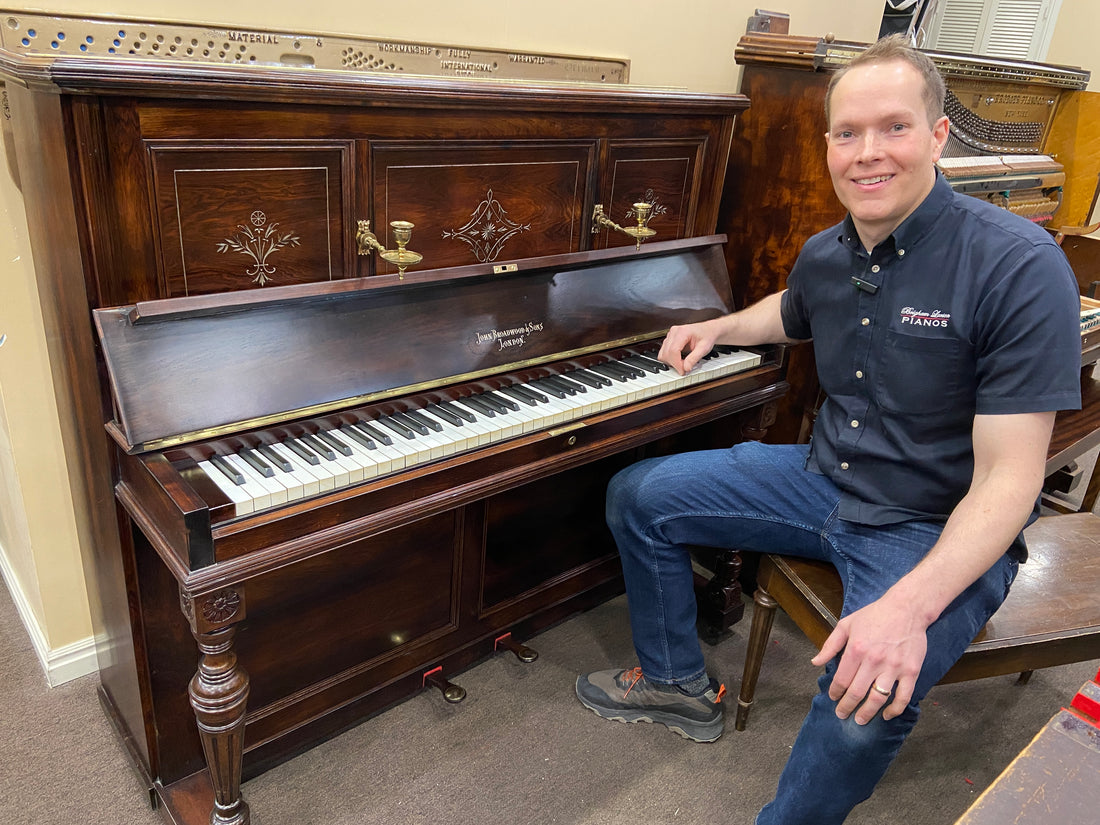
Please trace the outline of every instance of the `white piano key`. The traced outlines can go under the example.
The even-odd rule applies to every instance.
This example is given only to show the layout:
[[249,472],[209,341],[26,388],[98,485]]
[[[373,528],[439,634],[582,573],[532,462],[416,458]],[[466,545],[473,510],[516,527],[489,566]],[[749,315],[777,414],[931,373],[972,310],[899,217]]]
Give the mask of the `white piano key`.
[[302,488],[302,497],[307,497],[319,494],[322,490],[321,482],[316,476],[310,473],[301,466],[296,464],[272,447],[274,452],[291,467],[290,472],[284,471],[281,467],[275,466],[275,477],[281,479],[285,476],[292,480]]
[[522,434],[522,422],[503,414],[495,413],[491,416],[472,403],[469,398],[459,398],[454,403],[466,409],[477,417],[479,421],[492,431],[492,440],[496,442]]
[[321,492],[330,491],[336,489],[336,476],[330,471],[321,467],[319,463],[315,465],[309,463],[284,444],[278,442],[271,445],[272,449],[284,458],[297,470],[316,478]]
[[289,499],[287,488],[271,478],[266,478],[253,468],[242,458],[235,454],[228,454],[223,457],[248,479],[246,486],[249,482],[259,485],[267,490],[270,496],[270,506],[274,506],[287,503]]
[[427,407],[421,412],[440,422],[442,426],[442,431],[452,442],[455,453],[460,453],[477,447],[479,434],[473,427],[466,424],[456,425],[442,416],[437,408]]
[[380,474],[380,464],[371,454],[372,452],[342,432],[338,428],[326,432],[329,438],[338,443],[344,452],[339,456],[345,463],[352,462],[359,468],[354,481],[364,481],[375,477]]
[[[292,501],[316,494],[320,488],[315,479],[303,477],[293,472],[286,472],[266,461],[272,470],[271,480],[283,485],[287,490],[287,500]],[[263,472],[257,468],[253,467],[258,473]]]
[[252,501],[254,510],[261,510],[270,507],[273,503],[271,490],[254,480],[252,476],[241,471],[239,466],[229,460],[228,456],[220,455],[223,459],[239,472],[245,480],[244,484],[237,485]]
[[253,512],[255,508],[253,499],[238,485],[233,482],[220,470],[208,461],[198,461],[198,466],[222,491],[233,504],[235,515],[239,516]]

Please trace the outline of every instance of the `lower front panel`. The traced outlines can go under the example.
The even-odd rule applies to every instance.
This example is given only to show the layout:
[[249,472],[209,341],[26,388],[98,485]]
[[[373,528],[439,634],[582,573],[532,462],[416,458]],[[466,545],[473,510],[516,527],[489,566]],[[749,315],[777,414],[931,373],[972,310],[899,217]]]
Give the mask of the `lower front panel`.
[[[225,590],[238,590],[244,609],[234,637],[237,660],[250,679],[245,732],[244,774],[250,777],[424,688],[424,673],[440,666],[449,677],[492,652],[495,638],[510,631],[519,640],[622,591],[618,554],[603,515],[607,484],[615,473],[642,457],[695,448],[725,446],[740,440],[742,425],[759,414],[751,409],[517,486],[496,495],[384,530],[354,535],[333,546],[318,545],[311,551],[296,541],[298,554],[286,564],[250,578],[224,581]],[[140,606],[144,636],[141,646],[148,659],[150,692],[144,705],[156,737],[150,759],[153,778],[168,787],[205,767],[187,686],[196,669],[198,650],[180,606],[179,587],[144,535],[133,530],[138,586],[134,601]]]

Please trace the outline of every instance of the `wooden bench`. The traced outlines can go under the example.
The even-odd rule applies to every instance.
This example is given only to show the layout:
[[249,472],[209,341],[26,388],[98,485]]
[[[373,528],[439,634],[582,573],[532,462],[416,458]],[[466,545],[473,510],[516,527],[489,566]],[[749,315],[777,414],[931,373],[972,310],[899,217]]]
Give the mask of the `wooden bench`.
[[[1041,517],[1025,531],[1030,559],[1021,566],[1009,596],[940,683],[956,682],[1018,672],[1024,682],[1032,670],[1100,658],[1100,518],[1090,513]],[[736,729],[744,731],[777,607],[781,607],[819,649],[837,623],[843,596],[840,578],[831,564],[769,553],[760,558],[753,615],[735,722]]]

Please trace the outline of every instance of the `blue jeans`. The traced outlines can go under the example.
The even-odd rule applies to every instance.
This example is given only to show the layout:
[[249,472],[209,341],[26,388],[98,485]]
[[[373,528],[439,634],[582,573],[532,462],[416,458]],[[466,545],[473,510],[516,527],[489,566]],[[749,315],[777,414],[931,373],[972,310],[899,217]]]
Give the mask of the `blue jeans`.
[[[728,449],[689,453],[642,461],[620,472],[608,486],[607,519],[622,557],[635,650],[647,679],[668,684],[696,682],[706,671],[696,629],[696,606],[688,545],[782,553],[830,561],[844,581],[844,616],[874,601],[921,560],[938,538],[943,525],[926,520],[872,527],[839,520],[837,514],[840,491],[825,477],[804,470],[807,445],[766,445],[747,441]],[[840,824],[855,805],[868,798],[917,720],[920,700],[946,673],[1005,598],[1018,565],[1006,555],[953,602],[928,630],[928,650],[910,705],[900,716],[885,722],[880,714],[865,726],[837,718],[828,690],[838,660],[829,663],[819,681],[819,688],[778,784],[776,798],[759,813],[757,825]]]

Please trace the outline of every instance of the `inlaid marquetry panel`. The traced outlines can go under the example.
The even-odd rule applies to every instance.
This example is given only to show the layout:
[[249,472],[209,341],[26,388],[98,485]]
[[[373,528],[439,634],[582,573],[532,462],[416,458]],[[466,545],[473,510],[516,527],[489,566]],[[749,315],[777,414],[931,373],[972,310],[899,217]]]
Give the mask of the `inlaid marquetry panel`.
[[155,196],[156,236],[166,297],[171,297],[312,282],[347,277],[346,260],[345,176],[349,166],[350,144],[334,143],[287,148],[285,143],[279,147],[267,145],[152,145],[149,152]]
[[[694,220],[697,192],[694,183],[700,159],[705,148],[705,139],[687,140],[612,142],[609,149],[609,158],[601,191],[606,214],[615,222],[625,227],[637,224],[632,204],[642,201],[653,204],[653,211],[648,225],[658,233],[653,240],[672,240],[690,235],[688,228]],[[595,238],[594,248],[620,246],[634,243],[628,236],[603,230]]]
[[[415,224],[409,248],[425,256],[420,268],[434,268],[566,253],[586,248],[584,211],[595,154],[595,141],[550,143],[521,141],[504,144],[413,144],[397,145],[375,142],[372,147],[374,229],[388,249],[394,246],[388,222],[405,219]],[[397,271],[383,262],[377,261],[376,272]]]

